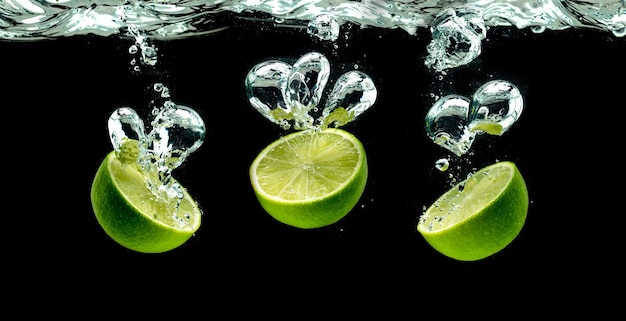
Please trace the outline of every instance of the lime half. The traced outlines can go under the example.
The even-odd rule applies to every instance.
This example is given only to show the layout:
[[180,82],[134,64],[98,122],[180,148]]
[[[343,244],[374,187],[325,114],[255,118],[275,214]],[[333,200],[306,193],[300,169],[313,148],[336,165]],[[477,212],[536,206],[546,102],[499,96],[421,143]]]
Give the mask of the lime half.
[[503,249],[515,239],[521,230],[525,222],[529,205],[529,198],[526,184],[520,172],[514,163],[507,161],[502,161],[488,166],[475,172],[467,179],[459,183],[441,196],[421,215],[417,229],[429,244],[444,255],[462,261],[473,261],[482,259],[492,255]]
[[201,211],[190,195],[183,188],[183,197],[176,213],[172,213],[171,208],[156,200],[154,194],[145,186],[145,178],[134,162],[122,163],[112,151],[106,157],[101,164],[94,178],[91,191],[91,201],[96,218],[106,233],[114,240],[124,247],[140,252],[149,253],[157,253],[171,250],[185,243],[199,228],[201,220]]
[[333,224],[348,214],[358,202],[366,185],[368,170],[365,151],[361,143],[355,136],[341,129],[329,128],[321,131],[298,131],[280,138],[261,151],[251,165],[249,173],[253,189],[261,205],[269,214],[282,223],[300,228],[316,228]]

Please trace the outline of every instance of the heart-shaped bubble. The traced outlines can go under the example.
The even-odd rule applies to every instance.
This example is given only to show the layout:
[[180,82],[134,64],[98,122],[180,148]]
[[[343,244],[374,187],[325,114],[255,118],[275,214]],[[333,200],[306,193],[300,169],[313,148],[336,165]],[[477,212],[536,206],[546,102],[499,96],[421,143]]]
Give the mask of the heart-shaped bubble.
[[335,127],[341,126],[351,121],[367,109],[372,106],[376,99],[377,91],[371,78],[362,72],[356,71],[347,72],[339,77],[327,99],[324,109],[319,108],[324,96],[324,91],[330,75],[330,63],[324,55],[316,52],[311,52],[302,56],[291,66],[280,61],[272,60],[258,64],[249,71],[245,81],[246,92],[249,100],[253,107],[271,121],[278,124],[284,129],[288,129],[292,127],[297,130],[323,129],[331,125]]
[[316,52],[312,52],[304,55],[296,61],[292,68],[288,78],[285,96],[287,105],[290,105],[293,111],[296,129],[305,129],[310,128],[314,118],[308,113],[314,108],[318,106],[322,98],[323,91],[327,83],[330,72],[330,64],[327,58],[321,54]]

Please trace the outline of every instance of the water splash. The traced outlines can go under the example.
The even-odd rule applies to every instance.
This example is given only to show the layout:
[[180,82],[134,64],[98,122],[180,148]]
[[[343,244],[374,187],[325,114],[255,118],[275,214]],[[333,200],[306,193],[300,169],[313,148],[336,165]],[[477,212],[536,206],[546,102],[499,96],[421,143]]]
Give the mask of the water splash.
[[336,19],[332,15],[326,14],[321,15],[317,16],[310,21],[307,27],[307,32],[312,35],[317,37],[323,40],[335,41],[338,39],[340,31],[340,26]]
[[477,134],[503,135],[520,117],[523,110],[523,98],[518,88],[513,84],[504,80],[492,80],[485,83],[474,92],[471,99],[457,94],[452,94],[439,98],[428,111],[425,118],[425,128],[428,136],[432,141],[459,156],[466,154],[470,149],[475,139]]
[[517,1],[495,0],[461,0],[457,1],[441,0],[375,0],[353,1],[303,0],[288,1],[274,0],[201,0],[152,1],[146,0],[133,1],[83,0],[43,1],[23,0],[19,1],[1,0],[0,37],[8,39],[36,39],[69,36],[80,34],[94,34],[105,36],[129,32],[124,30],[128,25],[134,25],[153,38],[175,38],[205,34],[218,31],[228,26],[233,19],[261,20],[283,25],[302,27],[322,15],[330,16],[339,24],[352,23],[366,27],[389,28],[400,28],[412,34],[419,28],[430,27],[437,16],[447,9],[469,8],[479,9],[486,26],[515,26],[519,28],[534,27],[539,30],[546,29],[561,30],[569,28],[593,28],[608,31],[620,37],[626,34],[626,10],[623,0],[584,1],[564,0],[523,0]]
[[[152,39],[173,39],[204,35],[224,30],[238,20],[272,24],[277,27],[288,27],[305,30],[311,35],[325,40],[336,41],[339,37],[340,26],[349,23],[363,27],[401,29],[415,36],[419,29],[430,28],[433,39],[428,48],[429,54],[425,64],[439,71],[464,65],[480,54],[480,43],[490,28],[505,26],[528,28],[535,32],[547,30],[563,30],[571,28],[588,28],[606,31],[618,37],[626,36],[626,5],[624,0],[597,0],[587,1],[565,0],[521,0],[517,1],[495,0],[374,0],[352,1],[304,0],[287,1],[277,0],[182,0],[157,2],[148,0],[129,1],[89,0],[36,1],[30,0],[0,0],[0,39],[25,41],[91,34],[102,36],[141,37]],[[156,62],[156,53],[150,45],[141,50],[143,62],[149,65]]]
[[[329,127],[340,127],[352,121],[364,112],[375,103],[377,96],[377,90],[371,78],[363,72],[354,70],[342,74],[336,81],[333,88],[327,97],[323,96],[330,74],[330,63],[324,55],[316,52],[311,52],[302,56],[292,65],[276,60],[265,61],[254,66],[247,74],[244,85],[250,104],[265,117],[285,130],[292,128],[298,130],[322,130]],[[326,97],[323,109],[318,108]]]
[[[179,224],[186,224],[186,219],[177,216],[178,207],[183,197],[183,188],[172,176],[172,171],[182,165],[186,158],[203,144],[206,133],[204,122],[198,113],[190,107],[175,104],[172,100],[167,99],[161,106],[155,106],[152,112],[154,117],[150,124],[150,131],[146,133],[146,127],[144,121],[132,107],[121,107],[113,111],[108,121],[109,137],[117,157],[123,163],[137,166],[139,170],[143,172],[146,178],[146,187],[155,195],[155,200],[165,206],[172,215],[171,219]],[[160,83],[156,83],[153,88],[159,93],[161,98],[168,98],[169,90]]]

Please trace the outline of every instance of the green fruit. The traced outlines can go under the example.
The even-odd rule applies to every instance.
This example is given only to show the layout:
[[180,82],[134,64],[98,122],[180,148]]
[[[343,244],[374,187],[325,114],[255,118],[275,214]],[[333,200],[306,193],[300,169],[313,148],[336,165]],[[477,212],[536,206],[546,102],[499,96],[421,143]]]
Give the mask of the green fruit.
[[521,230],[526,220],[529,204],[529,199],[527,187],[520,171],[514,163],[507,161],[503,161],[488,166],[475,172],[467,179],[459,183],[441,196],[421,215],[417,229],[429,244],[438,251],[451,258],[463,261],[475,261],[491,256],[508,246],[517,236]]
[[253,189],[262,207],[275,219],[288,225],[304,229],[315,228],[331,225],[346,216],[358,202],[364,190],[368,174],[366,155],[362,144],[355,136],[341,129],[330,128],[319,131],[298,131],[282,137],[269,145],[259,153],[251,165],[249,173]]
[[145,185],[145,176],[138,168],[135,162],[123,162],[117,158],[115,152],[110,152],[101,164],[94,178],[91,191],[91,201],[95,215],[100,225],[109,236],[121,245],[135,251],[147,253],[157,253],[169,251],[185,243],[199,228],[201,220],[201,212],[192,197],[183,189],[183,197],[174,218],[172,208],[157,200],[154,195]]

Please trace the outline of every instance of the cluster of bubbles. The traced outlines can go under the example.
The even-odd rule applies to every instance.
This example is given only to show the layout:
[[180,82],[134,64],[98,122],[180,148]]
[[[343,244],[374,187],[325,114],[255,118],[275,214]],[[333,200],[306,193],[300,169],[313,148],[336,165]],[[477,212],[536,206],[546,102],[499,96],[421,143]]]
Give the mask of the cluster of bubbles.
[[169,89],[160,83],[156,83],[152,86],[165,102],[160,106],[154,106],[151,113],[153,118],[150,124],[150,130],[146,132],[146,125],[135,109],[128,107],[117,108],[110,116],[108,120],[109,137],[117,157],[122,162],[129,165],[136,165],[146,176],[146,186],[154,195],[156,200],[165,206],[169,207],[172,214],[172,218],[181,223],[183,219],[178,217],[177,210],[183,196],[183,188],[172,176],[172,171],[181,165],[188,156],[203,144],[206,133],[205,125],[199,114],[190,107],[176,104],[169,99]]
[[434,20],[430,28],[432,36],[432,40],[427,47],[428,55],[424,61],[425,65],[434,69],[440,72],[446,69],[468,64],[480,55],[482,51],[482,41],[487,37],[487,30],[482,12],[474,8],[455,9],[447,8],[438,14]]
[[339,37],[339,22],[332,16],[328,14],[322,14],[317,16],[316,16],[308,22],[307,29],[307,33],[320,39],[325,40],[332,41],[336,41]]
[[[341,75],[336,81],[333,88],[327,96],[323,96],[330,74],[330,63],[325,56],[317,52],[310,52],[300,57],[293,65],[277,60],[269,60],[255,65],[248,73],[245,79],[245,88],[250,104],[265,117],[285,130],[292,128],[298,130],[322,130],[329,127],[337,127],[342,126],[353,120],[374,104],[377,97],[377,90],[372,79],[363,72],[352,70]],[[319,108],[324,98],[324,108]]]
[[338,39],[340,32],[340,25],[338,21],[332,16],[328,14],[322,14],[315,17],[308,22],[307,29],[307,33],[318,38],[322,40],[332,41],[336,41]]
[[136,25],[129,25],[128,29],[130,34],[132,35],[135,41],[128,49],[129,54],[133,56],[140,56],[137,58],[132,58],[130,63],[133,68],[133,71],[138,72],[142,71],[140,65],[147,66],[155,66],[158,60],[158,49],[150,43],[145,35],[138,29]]
[[[468,152],[477,135],[483,134],[500,135],[508,131],[521,115],[523,108],[523,99],[519,89],[510,82],[503,80],[492,80],[485,83],[475,91],[471,98],[456,94],[447,95],[438,99],[427,112],[425,119],[425,126],[429,139],[458,156],[462,156]],[[443,170],[447,169],[447,161],[436,166]]]

